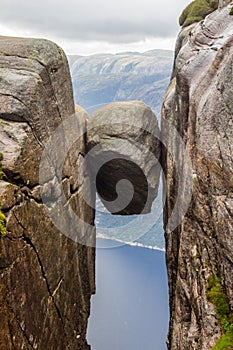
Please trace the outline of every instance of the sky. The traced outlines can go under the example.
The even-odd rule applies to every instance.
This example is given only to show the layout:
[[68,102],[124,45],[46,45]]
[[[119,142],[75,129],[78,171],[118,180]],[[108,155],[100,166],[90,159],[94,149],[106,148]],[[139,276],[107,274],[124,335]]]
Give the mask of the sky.
[[54,41],[62,47],[67,54],[75,54],[86,55],[98,53],[113,53],[125,51],[137,51],[141,52],[152,49],[174,49],[175,39],[179,30],[178,19],[180,14],[191,0],[180,0],[177,2],[173,0],[82,0],[65,0],[61,1],[57,0],[1,0],[0,23],[0,35],[46,38]]

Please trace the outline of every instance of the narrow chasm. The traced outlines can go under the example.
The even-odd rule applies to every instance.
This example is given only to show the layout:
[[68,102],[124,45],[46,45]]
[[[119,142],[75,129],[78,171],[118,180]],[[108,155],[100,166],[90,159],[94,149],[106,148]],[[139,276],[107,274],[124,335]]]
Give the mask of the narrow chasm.
[[[142,54],[136,53],[84,57],[74,56],[69,57],[75,100],[76,104],[84,107],[89,115],[87,119],[87,132],[86,136],[87,148],[85,157],[97,195],[95,221],[97,233],[96,260],[96,294],[92,298],[87,338],[93,350],[116,349],[165,349],[169,318],[168,286],[166,266],[163,221],[163,213],[162,172],[160,163],[161,151],[161,137],[159,127],[162,99],[170,80],[173,58],[173,51],[153,50]],[[116,78],[115,67],[122,65],[122,60],[128,64],[123,74],[118,74],[119,84],[114,84]],[[102,69],[95,70],[97,62]],[[136,60],[141,64],[133,64]]]
[[122,349],[132,348],[137,349],[145,348],[151,350],[156,346],[161,349],[165,349],[168,326],[168,293],[162,222],[163,205],[162,200],[160,154],[161,154],[160,135],[157,118],[152,110],[144,103],[137,101],[111,103],[94,112],[88,121],[87,130],[87,160],[98,195],[96,205],[97,248],[96,255],[96,295],[92,297],[91,315],[89,320],[88,335],[88,340],[94,350],[102,350],[116,347]]

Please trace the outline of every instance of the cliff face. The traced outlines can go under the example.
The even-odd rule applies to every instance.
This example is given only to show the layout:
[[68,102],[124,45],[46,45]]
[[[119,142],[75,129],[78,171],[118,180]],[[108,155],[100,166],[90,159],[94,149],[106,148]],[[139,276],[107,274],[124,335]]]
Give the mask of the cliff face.
[[[1,316],[0,339],[0,349],[62,349],[89,349],[86,340],[87,321],[90,313],[90,298],[95,289],[94,274],[94,249],[78,243],[62,234],[52,223],[47,214],[41,200],[39,180],[39,167],[42,150],[46,141],[60,123],[74,113],[74,102],[68,65],[65,56],[59,47],[49,41],[25,39],[2,39],[0,43],[0,151],[3,155],[2,166],[3,175],[0,184],[0,201],[2,210],[6,216],[6,235],[0,239],[0,312]],[[79,194],[83,183],[78,181],[88,176],[87,171],[82,164],[82,158],[85,153],[85,139],[83,135],[76,143],[75,150],[65,163],[63,171],[63,184],[66,189],[67,202],[72,196],[72,206],[84,222],[93,224],[94,211],[84,205]],[[60,195],[56,191],[56,177],[48,179],[50,195],[55,202]],[[85,131],[85,115],[78,122],[82,135]],[[89,195],[90,202],[94,200],[94,194],[90,188]],[[94,242],[94,228],[92,233]],[[77,165],[78,171],[74,170]]]
[[[171,158],[171,150],[178,155],[178,166],[184,179],[187,168],[184,163],[172,127],[167,127],[166,120],[177,129],[183,139],[192,162],[193,180],[192,197],[187,213],[178,227],[171,232],[166,231],[166,252],[170,294],[170,326],[168,340],[168,348],[173,350],[200,349],[211,349],[224,332],[221,322],[224,317],[229,321],[233,308],[233,197],[233,135],[232,131],[233,99],[233,18],[229,15],[232,5],[229,1],[220,1],[220,8],[200,22],[182,30],[178,38],[173,76],[164,101],[162,113],[162,133],[168,144],[167,150],[163,152],[163,161],[167,178],[166,186],[167,196],[164,221],[166,225],[176,202],[178,185],[177,170]],[[212,297],[213,286],[225,302],[226,309],[224,314]],[[181,209],[186,198],[184,195],[179,204]]]

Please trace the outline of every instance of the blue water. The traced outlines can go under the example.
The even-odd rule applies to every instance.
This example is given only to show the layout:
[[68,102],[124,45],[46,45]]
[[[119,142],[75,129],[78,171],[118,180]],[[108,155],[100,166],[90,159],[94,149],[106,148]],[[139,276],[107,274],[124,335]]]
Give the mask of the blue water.
[[168,297],[167,276],[165,262],[165,252],[139,247],[125,245],[117,248],[101,249],[97,249],[96,272],[97,270],[97,294],[92,297],[91,314],[89,321],[88,336],[88,341],[93,350],[166,350],[165,342],[168,328]]

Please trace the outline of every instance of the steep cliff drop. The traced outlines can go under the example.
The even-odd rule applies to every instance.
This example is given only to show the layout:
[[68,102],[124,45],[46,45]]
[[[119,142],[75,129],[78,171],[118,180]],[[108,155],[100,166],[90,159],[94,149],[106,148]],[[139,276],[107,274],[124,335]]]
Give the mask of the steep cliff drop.
[[[0,199],[1,206],[0,217],[1,238],[0,243],[0,311],[1,317],[0,350],[23,349],[54,349],[58,350],[73,349],[89,349],[86,340],[87,321],[90,313],[90,298],[95,289],[94,272],[95,250],[70,239],[63,234],[52,224],[42,203],[39,182],[39,165],[44,144],[56,128],[74,112],[74,103],[70,76],[66,58],[61,49],[54,44],[45,40],[0,38],[0,142],[1,164]],[[94,217],[94,210],[84,204],[79,194],[83,184],[83,179],[89,175],[83,165],[82,158],[85,153],[85,114],[83,119],[78,121],[82,136],[77,142],[71,156],[64,164],[63,173],[63,184],[66,189],[67,202],[72,201],[72,207],[76,209],[80,218],[85,222],[93,225]],[[47,192],[56,203],[60,194],[57,189],[55,176],[47,180]],[[89,201],[94,202],[95,194],[89,189]],[[93,226],[92,237],[94,246],[95,234]]]
[[[188,211],[179,226],[171,232],[166,231],[166,251],[170,293],[170,328],[168,338],[168,348],[174,350],[200,349],[209,350],[217,344],[214,349],[233,349],[233,319],[232,315],[233,307],[233,146],[233,32],[232,2],[228,1],[220,1],[219,8],[201,21],[183,29],[178,37],[173,77],[164,100],[162,114],[162,133],[169,146],[163,153],[163,159],[167,180],[166,184],[167,198],[164,221],[165,228],[176,201],[178,183],[175,166],[170,155],[172,150],[179,155],[179,151],[173,129],[167,127],[167,121],[177,129],[184,141],[192,161],[193,173],[193,195]],[[180,154],[179,165],[185,175],[186,167]],[[184,195],[179,205],[181,209],[186,199]]]

